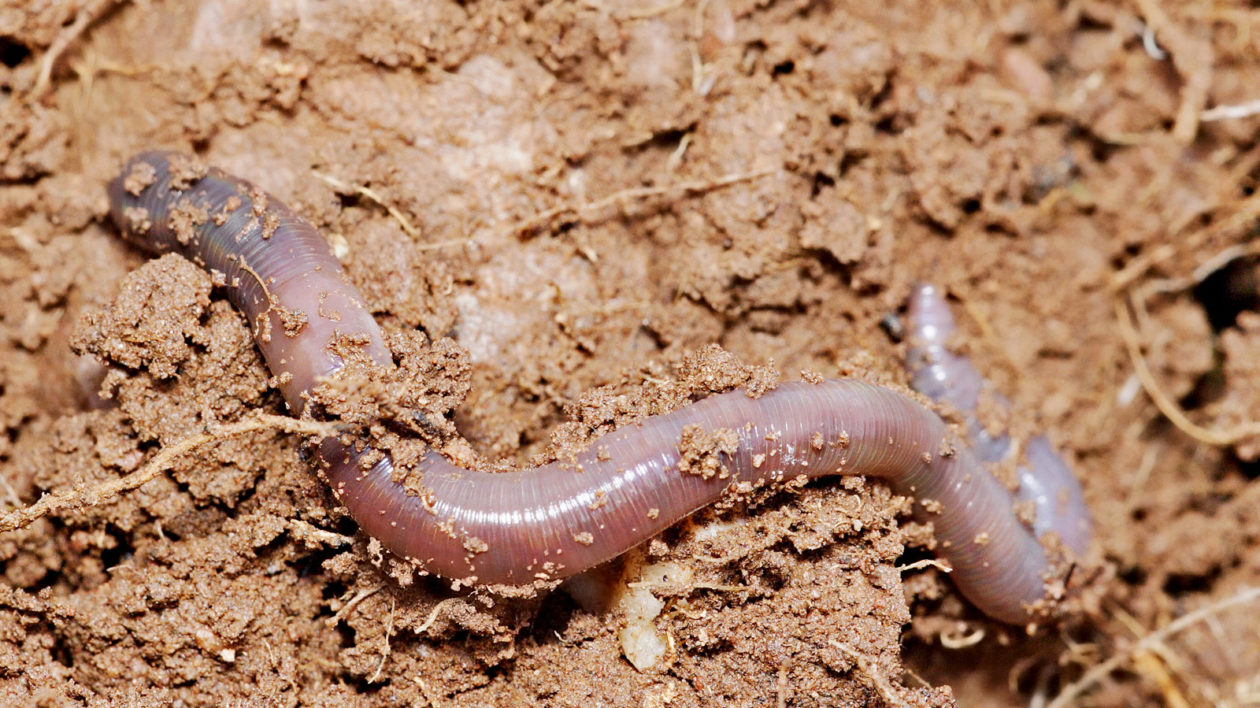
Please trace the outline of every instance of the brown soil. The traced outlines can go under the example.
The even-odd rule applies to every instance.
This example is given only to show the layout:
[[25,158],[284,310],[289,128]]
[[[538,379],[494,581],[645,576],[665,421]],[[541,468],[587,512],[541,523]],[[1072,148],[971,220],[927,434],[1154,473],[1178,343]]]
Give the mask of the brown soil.
[[[399,348],[410,352],[469,443],[461,453],[528,464],[604,425],[748,375],[743,364],[904,382],[901,345],[886,333],[912,282],[924,277],[947,287],[961,316],[963,347],[1015,404],[1013,419],[1046,430],[1083,478],[1104,564],[1088,578],[1094,592],[1074,621],[1033,633],[993,624],[966,605],[936,568],[898,569],[924,556],[925,532],[906,521],[906,502],[878,485],[837,479],[696,517],[602,572],[600,582],[618,586],[621,568],[660,562],[682,570],[650,587],[664,608],[652,623],[670,647],[658,665],[640,672],[622,656],[624,612],[574,600],[581,588],[522,600],[456,590],[433,578],[410,577],[360,533],[313,473],[300,438],[270,429],[223,438],[181,457],[152,482],[89,507],[65,509],[0,537],[0,689],[4,703],[544,705],[1019,705],[1052,697],[1114,656],[1117,670],[1092,678],[1075,701],[1100,705],[1242,705],[1260,696],[1260,617],[1254,602],[1223,609],[1158,642],[1134,643],[1178,618],[1260,582],[1259,444],[1210,434],[1254,420],[1260,406],[1254,248],[1260,117],[1213,119],[1204,109],[1260,100],[1260,10],[1199,0],[944,3],[698,2],[473,2],[9,0],[0,9],[0,473],[7,508],[118,478],[191,435],[283,407],[241,319],[203,273],[176,258],[146,263],[108,224],[103,186],[130,154],[153,146],[186,149],[279,195],[327,232]],[[1151,380],[1203,430],[1172,424],[1146,390]],[[1131,311],[1149,377],[1144,388],[1123,335]],[[1224,268],[1203,267],[1220,253],[1244,255]]]

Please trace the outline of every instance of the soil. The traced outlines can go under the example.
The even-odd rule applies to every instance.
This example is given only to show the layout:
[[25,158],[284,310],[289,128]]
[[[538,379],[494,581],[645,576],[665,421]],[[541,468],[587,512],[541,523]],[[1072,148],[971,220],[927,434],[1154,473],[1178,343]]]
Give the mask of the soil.
[[[317,478],[302,438],[267,428],[202,445],[146,485],[92,505],[68,507],[0,537],[0,691],[6,704],[775,706],[1040,704],[1071,687],[1080,705],[1254,705],[1260,695],[1260,616],[1253,601],[1211,611],[1179,632],[1134,644],[1172,621],[1260,584],[1260,442],[1228,434],[1260,411],[1255,243],[1260,119],[1216,110],[1260,99],[1260,10],[1199,0],[923,2],[472,2],[9,0],[0,7],[0,471],[6,511],[133,473],[162,448],[258,413],[286,413],[243,321],[205,274],[175,257],[152,261],[123,242],[107,217],[104,185],[132,153],[154,147],[183,149],[268,189],[324,230],[398,348],[409,351],[452,416],[466,457],[530,465],[600,428],[771,366],[785,379],[856,374],[901,386],[904,345],[892,334],[911,283],[926,278],[946,288],[960,317],[959,344],[1013,404],[1012,422],[1045,431],[1077,470],[1095,518],[1099,563],[1082,572],[1086,600],[1064,624],[1027,630],[994,624],[968,606],[927,558],[930,535],[907,520],[908,502],[877,484],[835,479],[702,513],[592,576],[533,598],[503,597],[412,575],[361,533]],[[652,568],[669,567],[646,586],[661,608],[649,620],[667,651],[645,669],[628,662],[621,630],[634,620],[623,605],[598,600]]]

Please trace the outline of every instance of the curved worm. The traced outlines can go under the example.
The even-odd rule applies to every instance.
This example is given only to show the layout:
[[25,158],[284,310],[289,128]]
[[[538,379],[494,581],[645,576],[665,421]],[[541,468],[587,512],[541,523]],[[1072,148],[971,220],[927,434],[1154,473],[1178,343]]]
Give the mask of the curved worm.
[[[911,387],[937,401],[951,405],[963,414],[973,450],[983,463],[1004,462],[1014,452],[1009,435],[992,436],[978,420],[977,407],[985,382],[969,359],[949,350],[948,341],[955,331],[955,322],[948,305],[936,287],[921,283],[913,288],[907,308],[910,346],[906,362],[911,373]],[[1031,502],[1034,512],[1033,531],[1039,537],[1053,531],[1063,543],[1079,557],[1086,553],[1090,543],[1092,526],[1079,482],[1045,436],[1039,435],[1027,440],[1024,464],[1015,467],[1019,488],[1015,493],[1016,502]],[[996,396],[999,405],[1010,405],[1004,398]]]
[[[409,491],[395,480],[392,458],[326,438],[319,447],[325,474],[335,494],[361,526],[387,548],[442,576],[464,582],[522,584],[572,575],[623,553],[731,490],[777,481],[836,474],[861,474],[883,478],[899,492],[917,497],[916,518],[930,522],[958,587],[978,608],[999,620],[1018,624],[1030,620],[1029,608],[1045,599],[1050,562],[1035,536],[1015,517],[1010,493],[986,471],[965,445],[955,446],[944,421],[906,395],[859,381],[829,380],[822,383],[786,383],[756,399],[740,391],[715,395],[665,415],[655,416],[606,434],[571,461],[500,474],[462,468],[431,451],[422,459],[419,491]],[[259,345],[291,408],[302,411],[308,389],[343,365],[338,355],[351,341],[379,366],[393,366],[380,331],[326,243],[311,225],[255,186],[176,153],[146,153],[133,158],[109,187],[112,217],[127,236],[150,251],[177,251],[211,271],[253,326]],[[686,440],[707,440],[712,454],[698,461],[685,458],[679,447]]]

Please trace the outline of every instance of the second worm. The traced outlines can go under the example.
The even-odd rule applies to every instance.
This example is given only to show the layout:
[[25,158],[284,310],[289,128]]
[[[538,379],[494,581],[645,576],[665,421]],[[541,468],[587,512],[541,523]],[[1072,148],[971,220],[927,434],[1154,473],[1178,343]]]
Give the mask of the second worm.
[[[918,284],[912,290],[907,310],[910,338],[908,361],[913,388],[939,402],[949,404],[961,412],[976,456],[983,463],[1002,463],[1014,455],[1016,449],[1008,435],[991,435],[979,421],[977,410],[985,382],[969,359],[950,350],[949,341],[955,331],[954,318],[942,294],[931,284]],[[1031,503],[1034,510],[1033,531],[1039,536],[1052,532],[1079,557],[1085,555],[1090,545],[1092,527],[1080,485],[1069,468],[1055,452],[1046,436],[1038,435],[1028,439],[1024,452],[1025,464],[1016,465],[1017,486],[1016,501]],[[1007,402],[998,395],[998,405],[1007,406]]]
[[[420,462],[421,490],[411,493],[394,479],[393,460],[325,439],[320,449],[330,486],[362,527],[388,549],[443,577],[469,582],[520,584],[572,575],[619,555],[719,497],[734,485],[837,474],[863,474],[884,479],[898,492],[916,497],[916,518],[933,523],[940,552],[954,568],[951,578],[975,605],[998,620],[1015,623],[1029,621],[1029,608],[1043,601],[1052,564],[1038,539],[1013,513],[1011,494],[979,463],[966,444],[957,444],[940,418],[904,394],[850,379],[784,384],[756,399],[738,391],[713,396],[665,415],[652,417],[599,438],[573,462],[503,473],[464,469],[431,452]],[[256,339],[291,408],[300,412],[310,387],[343,366],[331,343],[357,341],[369,359],[382,366],[393,366],[380,330],[320,234],[285,206],[250,183],[201,165],[185,154],[156,152],[137,155],[108,187],[113,218],[128,237],[151,252],[176,251],[213,272],[254,327]],[[714,436],[716,467],[685,471],[679,443],[702,432]]]

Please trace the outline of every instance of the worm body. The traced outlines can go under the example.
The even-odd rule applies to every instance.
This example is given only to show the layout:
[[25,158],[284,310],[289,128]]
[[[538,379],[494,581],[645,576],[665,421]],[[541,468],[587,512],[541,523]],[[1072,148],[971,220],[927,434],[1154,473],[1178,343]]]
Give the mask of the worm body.
[[[420,462],[420,491],[409,491],[394,479],[393,460],[328,439],[320,443],[325,473],[335,493],[364,530],[392,551],[443,577],[470,582],[520,584],[575,574],[628,550],[734,488],[833,474],[863,474],[885,479],[899,492],[916,496],[916,517],[931,523],[957,586],[977,607],[997,619],[1014,623],[1029,621],[1028,607],[1044,599],[1049,560],[1038,540],[1012,512],[1012,495],[984,468],[966,445],[956,445],[941,419],[904,394],[858,381],[831,380],[820,383],[787,383],[755,399],[740,391],[712,396],[665,415],[655,416],[602,436],[575,459],[502,474],[463,469],[432,451]],[[113,218],[132,240],[151,250],[175,250],[213,271],[254,326],[256,338],[292,409],[302,410],[305,390],[342,365],[331,343],[355,342],[374,363],[393,366],[378,328],[319,233],[277,201],[249,183],[213,169],[189,168],[192,158],[172,153],[146,153],[133,158],[109,188]],[[679,450],[698,439],[709,452],[698,460]]]
[[[982,463],[1004,462],[1014,451],[1009,436],[992,436],[977,419],[977,408],[980,394],[986,383],[969,359],[949,350],[948,341],[955,331],[955,322],[948,305],[937,288],[929,284],[918,284],[913,289],[908,306],[910,348],[907,356],[912,388],[939,402],[950,404],[963,414],[973,449]],[[1091,524],[1080,484],[1046,437],[1039,435],[1027,440],[1024,463],[1015,467],[1019,486],[1014,496],[1018,502],[1032,502],[1035,512],[1033,531],[1039,537],[1053,531],[1064,544],[1079,557],[1087,552],[1091,537]],[[1008,405],[999,395],[998,403]]]

